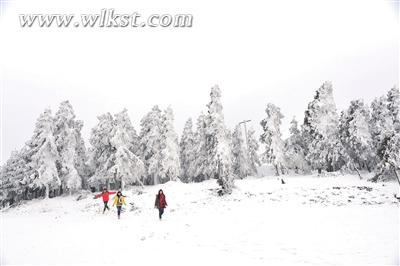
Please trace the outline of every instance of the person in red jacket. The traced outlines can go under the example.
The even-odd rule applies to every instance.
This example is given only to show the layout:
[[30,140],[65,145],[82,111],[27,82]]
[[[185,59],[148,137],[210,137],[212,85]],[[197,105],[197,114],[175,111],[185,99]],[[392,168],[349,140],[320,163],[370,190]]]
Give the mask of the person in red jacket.
[[156,196],[155,204],[155,208],[158,208],[159,212],[159,218],[161,221],[162,217],[162,216],[167,205],[165,194],[164,194],[162,189],[161,188]]
[[108,206],[109,196],[110,195],[117,193],[115,192],[110,192],[106,189],[108,188],[104,188],[102,193],[95,195],[95,199],[100,198],[98,197],[102,197],[104,204],[103,215],[106,209],[110,210]]

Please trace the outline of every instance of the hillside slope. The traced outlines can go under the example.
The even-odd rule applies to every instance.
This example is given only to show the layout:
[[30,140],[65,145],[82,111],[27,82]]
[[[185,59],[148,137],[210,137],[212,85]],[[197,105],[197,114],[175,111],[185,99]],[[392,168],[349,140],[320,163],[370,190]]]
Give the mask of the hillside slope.
[[[218,263],[238,265],[294,264],[399,264],[399,206],[392,194],[399,192],[397,183],[375,184],[360,180],[352,176],[341,176],[334,178],[296,177],[285,177],[285,184],[274,178],[236,180],[236,188],[232,195],[221,197],[216,196],[217,183],[213,180],[195,184],[172,182],[163,185],[146,187],[140,191],[136,188],[126,191],[128,205],[122,215],[121,220],[117,220],[115,208],[102,215],[102,203],[100,199],[94,200],[92,194],[86,194],[79,202],[76,195],[28,202],[18,207],[2,211],[1,264],[107,264],[154,265],[162,262],[168,265],[214,265]],[[164,191],[169,205],[162,221],[158,220],[157,212],[154,208],[154,196],[161,187]]]

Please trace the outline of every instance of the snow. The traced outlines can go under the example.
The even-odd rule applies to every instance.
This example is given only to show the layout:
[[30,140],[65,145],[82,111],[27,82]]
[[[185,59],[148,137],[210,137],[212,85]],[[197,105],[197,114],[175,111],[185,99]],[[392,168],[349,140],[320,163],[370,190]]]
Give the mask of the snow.
[[[363,265],[399,264],[399,204],[392,195],[399,192],[397,183],[372,183],[360,180],[354,176],[323,177],[305,176],[284,176],[285,185],[276,178],[249,178],[235,181],[236,187],[231,195],[217,196],[218,185],[214,179],[199,183],[186,184],[178,181],[161,185],[130,189],[124,192],[128,205],[118,221],[115,208],[103,215],[101,199],[94,200],[92,193],[82,194],[84,198],[77,201],[77,195],[30,201],[15,208],[2,210],[2,253],[1,264],[28,264],[32,265],[89,264],[153,265],[160,263],[167,265],[241,265],[308,264],[340,264]],[[153,205],[156,193],[161,188],[165,191],[168,206],[162,221],[158,221],[158,215]]]

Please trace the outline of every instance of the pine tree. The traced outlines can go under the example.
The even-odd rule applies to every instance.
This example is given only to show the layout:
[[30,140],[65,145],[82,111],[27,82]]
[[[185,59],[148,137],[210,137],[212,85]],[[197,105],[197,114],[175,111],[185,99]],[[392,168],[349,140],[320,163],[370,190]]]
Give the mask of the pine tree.
[[358,171],[359,170],[368,170],[370,171],[373,166],[370,162],[373,160],[372,139],[369,123],[370,118],[368,106],[366,106],[362,100],[354,100],[356,101],[351,101],[350,106],[347,110],[342,112],[339,125],[339,136],[348,158],[347,163],[350,169]]
[[114,165],[113,160],[116,151],[111,143],[112,133],[114,126],[114,121],[113,117],[109,112],[98,117],[98,122],[96,126],[92,129],[91,136],[89,140],[91,145],[90,154],[90,164],[92,175],[89,180],[90,186],[102,186],[106,185],[108,188],[110,185],[110,181],[113,181],[114,176],[109,174],[109,169]]
[[125,109],[114,116],[114,126],[111,133],[112,137],[110,140],[111,145],[115,151],[115,159],[112,160],[113,164],[110,168],[109,172],[115,176],[120,183],[120,187],[123,191],[126,185],[143,185],[142,178],[145,178],[145,166],[143,162],[135,152],[138,146],[137,143],[137,137],[136,132],[127,113],[127,109]]
[[284,152],[284,144],[281,138],[281,134],[280,130],[281,120],[284,116],[280,113],[280,108],[273,104],[269,103],[266,109],[267,117],[260,122],[264,132],[263,133],[260,138],[261,143],[265,143],[265,151],[263,155],[265,161],[270,164],[274,166],[276,170],[276,175],[279,175],[279,171],[284,174],[285,163]]
[[156,104],[149,113],[144,116],[141,121],[140,144],[139,148],[142,159],[146,166],[147,176],[145,180],[145,184],[160,184],[160,179],[162,167],[161,163],[162,159],[162,144],[161,142],[162,138],[163,126],[162,115],[161,111]]
[[161,157],[160,182],[164,183],[171,180],[176,180],[180,175],[180,169],[179,150],[178,137],[175,132],[173,124],[174,118],[172,107],[168,107],[164,112],[162,118],[161,141]]
[[387,100],[385,96],[380,96],[382,97],[374,99],[371,105],[371,115],[370,124],[372,135],[374,146],[376,150],[380,148],[381,144],[386,137],[390,135],[394,131],[393,122],[387,104]]
[[194,151],[195,145],[195,135],[193,131],[193,123],[190,117],[186,122],[184,127],[183,132],[180,143],[180,158],[182,175],[181,176],[181,180],[184,182],[192,182],[194,177],[194,173],[192,171],[194,162],[196,158],[195,149]]
[[344,150],[338,138],[338,131],[339,119],[336,110],[336,106],[333,97],[333,90],[331,82],[325,82],[317,91],[313,101],[309,103],[308,108],[305,113],[304,122],[302,128],[302,135],[307,144],[306,151],[306,158],[313,169],[317,169],[319,173],[323,170],[330,171],[336,171],[340,169],[344,163],[344,160],[342,151]]
[[400,144],[399,135],[395,133],[384,138],[380,147],[377,151],[377,155],[380,160],[376,168],[376,175],[370,180],[375,182],[379,180],[388,180],[396,178],[399,178],[398,173],[400,169],[399,160]]
[[248,130],[247,134],[247,138],[248,144],[247,142],[248,150],[249,163],[250,171],[250,175],[254,175],[253,176],[257,175],[257,168],[261,165],[258,153],[259,145],[254,129],[250,127]]
[[372,180],[375,181],[388,179],[392,179],[397,173],[395,172],[398,165],[396,165],[396,159],[392,158],[398,158],[398,148],[394,146],[397,144],[397,137],[400,133],[399,126],[399,89],[395,87],[388,91],[387,97],[383,96],[374,100],[371,105],[372,110],[371,117],[371,125],[374,148],[376,152],[376,174]]
[[27,154],[30,162],[29,165],[34,171],[33,177],[31,175],[32,182],[30,186],[35,189],[35,188],[44,190],[44,196],[49,197],[50,191],[58,189],[61,184],[61,180],[58,173],[57,166],[57,161],[59,161],[59,157],[53,134],[54,130],[54,118],[52,117],[50,109],[46,109],[37,120],[33,136],[27,144],[28,149]]
[[387,149],[385,150],[383,162],[387,162],[387,165],[390,165],[391,170],[393,171],[400,185],[399,175],[400,167],[400,94],[399,89],[396,85],[387,93],[388,103],[388,109],[390,114],[392,118],[394,131],[390,138]]
[[76,155],[74,159],[74,164],[79,175],[82,179],[82,188],[88,188],[88,179],[90,176],[90,169],[88,163],[89,157],[88,159],[88,154],[83,137],[82,138],[81,132],[83,127],[83,123],[80,119],[75,122],[75,129],[77,142],[76,151],[75,149]]
[[394,133],[390,138],[387,149],[385,149],[383,156],[384,160],[382,161],[386,162],[388,162],[381,166],[383,167],[385,166],[388,171],[392,170],[397,179],[400,185],[399,173],[400,171],[400,134]]
[[138,153],[138,138],[135,130],[132,124],[126,109],[114,115],[114,117],[109,113],[102,115],[98,117],[99,121],[97,125],[92,130],[92,134],[90,140],[92,146],[91,153],[91,162],[93,174],[90,180],[91,184],[95,186],[105,186],[110,187],[110,185],[119,188],[124,189],[126,185],[143,185],[143,180],[145,176],[145,166]]
[[249,154],[246,145],[245,139],[243,138],[242,129],[240,125],[240,124],[235,127],[232,138],[232,142],[233,164],[233,173],[234,173],[236,177],[243,178],[251,174],[250,164],[249,159]]
[[400,96],[399,87],[395,86],[387,92],[387,105],[388,111],[393,122],[393,126],[395,131],[399,133],[400,133]]
[[83,121],[76,121],[74,112],[72,106],[68,101],[64,101],[60,105],[59,109],[55,115],[54,119],[55,123],[54,135],[55,141],[59,155],[58,169],[62,184],[62,186],[70,192],[80,190],[85,179],[81,177],[86,173],[85,166],[86,156],[85,151],[84,142],[81,136],[81,129],[83,125]]
[[383,157],[382,158],[385,148],[385,144],[387,143],[387,139],[391,136],[394,131],[393,121],[390,114],[387,104],[387,99],[384,95],[379,98],[374,99],[371,105],[371,114],[370,125],[372,136],[373,146],[374,152],[376,156],[374,162],[375,168],[379,166],[377,165],[382,161]]
[[29,186],[31,182],[30,177],[33,176],[33,170],[29,162],[24,154],[26,154],[26,146],[20,151],[13,151],[3,167],[1,167],[0,172],[2,179],[0,183],[0,208],[3,207],[9,206],[28,198],[29,197],[28,192]]
[[193,163],[189,167],[188,172],[193,178],[193,182],[200,182],[205,180],[209,177],[207,175],[208,163],[208,156],[206,148],[206,117],[202,112],[197,120],[196,125],[196,130],[194,138],[195,139],[194,144],[194,148],[193,148],[195,156]]
[[115,140],[116,141],[114,146],[119,147],[124,145],[134,154],[138,154],[139,143],[139,139],[136,131],[133,126],[128,114],[128,110],[125,108],[120,112],[114,115],[114,129],[112,135],[119,135]]
[[297,120],[294,117],[290,123],[291,125],[289,129],[290,134],[289,138],[285,142],[285,146],[284,151],[285,149],[286,164],[288,168],[295,171],[295,173],[306,173],[310,170],[307,162],[305,158],[305,148],[301,133],[299,129]]
[[230,144],[227,130],[225,126],[223,113],[222,110],[223,108],[221,102],[221,91],[217,85],[212,88],[210,93],[211,101],[207,106],[208,108],[208,113],[205,118],[206,129],[205,136],[206,140],[205,147],[207,154],[207,165],[206,174],[207,178],[216,178],[221,188],[220,194],[231,193],[234,183],[234,178],[232,170],[232,162]]

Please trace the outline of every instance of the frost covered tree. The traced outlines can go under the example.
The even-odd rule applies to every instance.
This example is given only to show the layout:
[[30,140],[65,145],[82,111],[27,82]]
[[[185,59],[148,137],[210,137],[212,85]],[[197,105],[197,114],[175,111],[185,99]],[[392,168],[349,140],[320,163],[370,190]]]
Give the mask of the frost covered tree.
[[195,135],[193,131],[193,123],[190,117],[186,122],[183,131],[180,143],[180,152],[181,174],[181,180],[184,182],[192,182],[193,180],[194,174],[192,170],[196,158],[195,147]]
[[162,113],[159,107],[157,105],[152,108],[152,110],[144,116],[141,120],[140,144],[139,147],[140,154],[146,166],[147,176],[145,180],[145,184],[160,184],[160,179],[162,167],[161,163],[162,159],[162,140],[163,124]]
[[31,180],[30,179],[33,173],[33,169],[32,169],[26,156],[26,146],[20,151],[13,151],[3,167],[2,166],[0,170],[0,174],[2,179],[0,183],[0,208],[8,206],[25,199],[29,198],[28,191]]
[[284,117],[281,113],[280,108],[269,102],[265,111],[268,116],[260,122],[263,132],[260,138],[261,143],[265,144],[265,151],[262,156],[263,156],[264,161],[274,166],[276,171],[276,175],[279,175],[279,170],[283,175],[285,172],[285,164],[284,147],[284,143],[281,137],[280,127],[281,123],[281,119]]
[[57,161],[59,161],[59,157],[53,133],[54,131],[54,119],[51,113],[50,109],[46,109],[37,120],[33,136],[27,144],[27,155],[29,159],[29,167],[34,170],[31,180],[32,180],[30,186],[34,188],[44,188],[45,197],[49,197],[50,191],[57,190],[61,184],[61,180],[58,173],[57,166]]
[[389,136],[394,130],[393,121],[390,114],[387,103],[387,99],[384,95],[379,98],[374,99],[371,105],[371,115],[370,124],[372,135],[374,149],[376,150],[380,149],[384,139]]
[[339,137],[345,150],[348,159],[347,162],[348,167],[352,170],[366,170],[370,171],[373,166],[371,163],[373,159],[372,138],[369,123],[370,120],[369,109],[362,100],[351,101],[349,108],[341,113],[339,127]]
[[85,142],[81,134],[83,126],[83,121],[79,120],[75,121],[75,129],[77,142],[76,151],[75,149],[76,154],[74,162],[76,169],[78,173],[82,179],[82,188],[88,188],[88,180],[90,176],[90,168],[88,164],[89,156],[88,157],[88,152],[86,148]]
[[207,176],[208,160],[208,156],[206,148],[206,117],[202,112],[198,118],[196,124],[196,129],[194,137],[194,146],[193,148],[195,157],[193,163],[189,167],[188,171],[190,176],[192,176],[194,182],[200,182],[205,180],[209,177]]
[[233,171],[236,177],[243,178],[251,174],[249,155],[244,137],[243,137],[241,125],[240,124],[236,126],[232,136],[232,143],[233,165]]
[[[50,109],[46,109],[37,120],[33,136],[20,151],[14,153],[10,159],[3,168],[2,175],[8,187],[6,194],[9,203],[27,199],[37,198],[42,196],[51,197],[57,196],[63,192],[63,188],[68,188],[72,191],[76,191],[82,189],[82,181],[81,176],[87,174],[86,163],[86,152],[80,132],[82,127],[82,122],[74,120],[75,116],[69,103],[62,102],[59,110],[53,118]],[[81,182],[75,183],[76,179]]]
[[304,139],[307,144],[306,151],[306,158],[313,169],[317,169],[320,174],[323,169],[329,172],[339,170],[344,163],[343,150],[344,150],[338,137],[338,132],[339,118],[336,110],[336,106],[334,101],[332,84],[329,82],[325,82],[317,91],[313,101],[310,102],[306,111],[304,121],[302,128],[302,134]]
[[400,133],[399,120],[399,91],[397,87],[393,87],[388,93],[386,97],[384,96],[374,100],[371,105],[372,112],[371,113],[371,125],[373,141],[376,154],[376,174],[372,180],[374,181],[394,178],[397,165],[392,163],[393,159],[389,162],[389,158],[395,158],[399,156],[395,153],[399,150],[394,146],[397,142],[397,137]]
[[387,149],[385,149],[383,156],[385,164],[382,164],[382,167],[386,167],[386,170],[390,171],[392,170],[397,179],[400,185],[399,173],[400,171],[400,134],[396,133],[394,133],[390,138],[388,142]]
[[80,190],[86,178],[87,171],[85,162],[86,160],[86,149],[84,145],[84,142],[81,136],[81,130],[84,122],[75,119],[75,114],[71,105],[67,100],[61,103],[59,108],[54,117],[55,124],[54,133],[55,142],[59,156],[59,160],[57,166],[63,189],[65,189],[71,192]]
[[120,112],[114,115],[114,129],[112,134],[113,136],[118,135],[118,139],[115,146],[120,146],[125,145],[127,149],[134,154],[138,154],[139,143],[139,139],[136,131],[133,126],[128,114],[128,110],[125,108]]
[[259,155],[258,156],[259,143],[255,134],[255,133],[254,129],[250,127],[248,130],[247,134],[247,138],[248,154],[249,160],[250,174],[255,176],[257,173],[257,167],[261,166]]
[[28,162],[24,156],[22,151],[13,151],[8,159],[1,169],[1,175],[2,179],[0,184],[2,185],[2,189],[5,189],[6,186],[9,186],[10,188],[15,187],[23,183],[27,183],[28,180],[26,179],[28,170],[27,165],[28,167]]
[[400,184],[399,176],[400,166],[400,135],[394,132],[392,135],[385,137],[382,144],[380,149],[378,149],[378,157],[382,159],[378,162],[376,174],[372,179],[372,181],[385,180],[392,179],[396,177]]
[[219,87],[216,84],[211,90],[210,96],[211,100],[207,106],[208,108],[208,112],[205,118],[206,129],[205,134],[205,149],[207,153],[206,172],[206,176],[209,178],[216,178],[221,188],[220,194],[231,193],[234,183],[234,177],[232,169],[231,146],[227,130],[224,122],[223,109],[221,101],[221,92]]
[[113,164],[109,170],[110,174],[114,173],[114,175],[120,183],[120,187],[123,191],[126,185],[143,185],[142,179],[145,177],[145,166],[143,162],[136,153],[138,145],[136,132],[127,113],[127,109],[125,109],[114,116],[114,124],[113,129],[111,132],[111,136],[110,142],[115,152],[113,162]]
[[145,166],[138,153],[138,137],[129,117],[127,109],[124,110],[114,115],[114,118],[109,112],[98,117],[99,122],[92,130],[92,134],[90,140],[92,146],[91,153],[91,162],[93,174],[90,180],[93,186],[105,186],[109,187],[112,183],[113,187],[124,189],[125,185],[143,185],[143,180],[145,176]]
[[302,137],[301,133],[299,129],[297,119],[293,118],[290,124],[289,130],[290,134],[289,138],[285,140],[285,148],[284,146],[286,166],[290,169],[295,171],[295,173],[307,173],[309,170],[309,166],[305,158],[305,144]]
[[383,161],[390,165],[397,179],[400,184],[399,176],[398,172],[400,171],[400,94],[399,89],[396,85],[387,93],[388,103],[388,109],[393,121],[393,127],[394,131],[390,138],[387,149],[385,150],[384,159]]
[[113,117],[110,113],[108,113],[98,116],[98,122],[96,126],[92,129],[91,134],[89,141],[91,145],[90,154],[90,164],[92,175],[89,180],[90,184],[93,186],[102,186],[106,185],[108,188],[110,185],[110,181],[113,181],[114,176],[109,174],[109,170],[113,165],[114,155],[116,151],[111,142],[112,134],[114,126],[114,122]]
[[172,107],[168,107],[164,112],[162,117],[161,134],[161,159],[160,180],[161,184],[171,180],[176,180],[180,175],[180,167],[179,150],[178,137],[175,131],[173,126],[174,118]]
[[396,132],[400,132],[400,96],[399,87],[395,86],[387,92],[387,107],[391,118],[393,122],[393,127],[395,131]]

